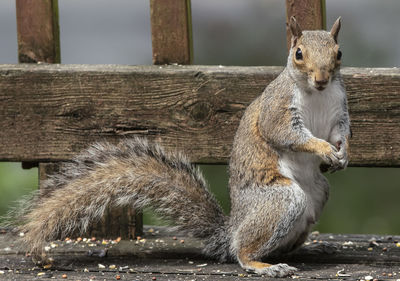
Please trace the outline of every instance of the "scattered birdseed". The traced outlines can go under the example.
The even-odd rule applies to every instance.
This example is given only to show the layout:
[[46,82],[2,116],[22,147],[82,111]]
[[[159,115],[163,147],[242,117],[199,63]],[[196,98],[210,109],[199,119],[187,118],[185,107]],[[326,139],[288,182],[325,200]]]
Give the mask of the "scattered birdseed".
[[156,280],[157,278],[156,277],[152,277],[152,280]]
[[366,276],[363,278],[367,281],[373,280],[373,277],[371,276]]
[[49,246],[45,246],[44,249],[46,252],[50,251],[51,247]]
[[25,235],[24,232],[20,232],[19,235],[21,237],[23,237]]
[[185,242],[182,238],[180,241],[181,245],[182,244]]
[[96,241],[96,237],[92,237],[91,240],[91,241],[95,242],[93,241]]
[[374,248],[370,247],[366,250],[371,251],[373,251],[373,249]]
[[400,242],[397,242],[396,245],[398,247],[400,247]]
[[121,276],[120,275],[116,275],[115,279],[116,277],[116,280],[120,280],[121,278]]
[[369,242],[371,243],[369,245],[372,247],[376,246],[376,247],[380,245],[374,240]]
[[63,274],[62,277],[64,279],[68,278],[67,277],[67,274]]
[[0,274],[5,274],[5,272],[1,270],[0,269]]
[[344,269],[340,269],[342,270],[337,271],[336,276],[339,277],[351,277],[351,275],[346,273]]
[[80,237],[79,236],[76,240],[77,242],[81,242],[83,239]]
[[109,269],[116,269],[116,265],[111,265],[110,264]]
[[171,238],[174,240],[177,240],[177,237],[175,236]]
[[45,275],[45,272],[40,272],[36,275],[38,276],[42,276]]
[[83,272],[89,272],[89,269],[85,268],[84,268]]
[[106,267],[104,265],[100,264],[98,264],[98,266],[100,269],[104,269]]
[[44,269],[48,269],[52,267],[52,264],[48,264],[43,266]]

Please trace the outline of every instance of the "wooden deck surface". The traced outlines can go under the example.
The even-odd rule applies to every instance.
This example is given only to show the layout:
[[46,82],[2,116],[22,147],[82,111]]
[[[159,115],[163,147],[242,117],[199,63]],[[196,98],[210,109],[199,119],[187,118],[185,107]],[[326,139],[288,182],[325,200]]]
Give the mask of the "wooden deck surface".
[[[25,251],[17,241],[16,237],[0,231],[0,280],[40,280],[44,279],[55,280],[265,280],[265,277],[243,271],[238,264],[222,264],[205,258],[201,253],[201,241],[172,232],[165,228],[160,227],[154,228],[147,227],[141,240],[113,242],[100,240],[90,241],[56,241],[49,244],[49,255],[54,258],[55,262],[52,267],[46,269],[35,266],[30,257],[25,255]],[[376,280],[400,280],[400,236],[362,235],[334,235],[313,233],[303,247],[296,252],[281,258],[270,258],[270,262],[285,262],[297,267],[299,271],[292,277],[278,280],[368,280],[369,276]]]

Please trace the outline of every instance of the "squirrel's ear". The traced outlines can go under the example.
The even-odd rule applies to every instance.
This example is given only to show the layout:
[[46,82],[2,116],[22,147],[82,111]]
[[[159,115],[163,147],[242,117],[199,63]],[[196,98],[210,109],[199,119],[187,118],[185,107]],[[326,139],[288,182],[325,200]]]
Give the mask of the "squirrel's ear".
[[292,35],[292,48],[296,43],[298,38],[301,37],[302,33],[301,27],[299,25],[296,20],[294,16],[293,15],[290,19],[289,27]]
[[337,44],[338,41],[338,35],[341,25],[341,17],[339,17],[335,22],[332,27],[330,32],[334,39]]

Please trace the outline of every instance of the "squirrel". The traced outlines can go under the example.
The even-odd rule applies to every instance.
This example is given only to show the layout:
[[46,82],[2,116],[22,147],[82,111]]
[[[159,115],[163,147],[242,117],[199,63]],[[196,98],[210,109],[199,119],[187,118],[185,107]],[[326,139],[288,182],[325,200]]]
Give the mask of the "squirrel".
[[262,258],[291,251],[301,246],[308,236],[312,226],[316,223],[328,198],[329,185],[320,168],[322,164],[328,165],[331,172],[346,168],[348,161],[348,139],[350,135],[350,125],[345,88],[340,72],[341,56],[337,39],[342,20],[337,19],[330,31],[303,31],[293,16],[289,23],[292,39],[286,67],[246,109],[234,138],[229,167],[229,188],[231,203],[230,215],[225,215],[207,185],[199,170],[182,153],[165,151],[160,145],[138,137],[125,139],[116,144],[105,142],[94,144],[69,162],[63,164],[59,173],[50,177],[44,185],[54,188],[50,193],[34,200],[24,208],[23,222],[19,229],[25,233],[24,239],[32,255],[42,259],[44,243],[58,237],[64,237],[77,230],[84,231],[90,223],[101,218],[108,206],[130,206],[140,209],[150,205],[162,216],[173,220],[184,232],[205,240],[204,255],[223,261],[236,260],[243,269],[271,277],[283,277],[293,274],[297,269],[284,263],[272,264],[261,262]]

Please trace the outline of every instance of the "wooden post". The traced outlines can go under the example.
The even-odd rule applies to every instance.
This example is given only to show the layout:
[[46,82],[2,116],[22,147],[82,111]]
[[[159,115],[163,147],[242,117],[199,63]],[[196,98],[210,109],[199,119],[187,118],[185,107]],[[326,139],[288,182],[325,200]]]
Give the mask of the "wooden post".
[[[16,0],[17,35],[18,43],[18,59],[19,63],[60,63],[60,46],[59,31],[58,8],[58,0],[44,0],[40,1],[32,0]],[[43,181],[46,176],[46,171],[52,170],[53,171],[58,169],[57,163],[44,163],[22,162],[22,168],[27,169],[38,166],[39,170],[39,187],[43,195],[47,192],[43,190]]]
[[16,0],[17,29],[18,35],[18,57],[20,63],[35,63],[39,62],[54,63],[60,63],[60,44],[59,35],[58,12],[58,0],[43,0],[39,1],[35,0]]
[[[19,63],[61,63],[60,48],[58,8],[58,0],[44,0],[40,1],[34,0],[16,0],[17,33],[18,45],[18,59]],[[51,174],[59,170],[59,164],[56,162],[45,163],[29,162],[22,162],[22,169],[29,169],[38,166],[38,175],[39,187],[41,196],[46,196],[50,191],[45,189],[43,184],[45,179]]]
[[[18,37],[18,57],[20,63],[60,63],[60,43],[59,32],[58,9],[58,0],[16,0],[17,27]],[[108,208],[104,217],[97,223],[92,224],[84,235],[88,236],[105,237],[110,238],[119,236],[123,238],[133,238],[141,233],[142,229],[142,220],[141,216],[136,215],[134,210],[127,208]],[[45,187],[43,183],[47,179],[49,175],[56,173],[59,169],[59,162],[44,163],[22,162],[22,168],[29,168],[38,166],[39,170],[39,187],[41,191],[41,196],[45,196],[52,191],[45,188],[51,189],[51,187]]]
[[289,21],[292,16],[294,16],[302,29],[305,30],[309,30],[326,29],[326,9],[325,0],[286,0],[286,18],[287,42],[288,50],[290,47],[291,39],[291,35],[288,26]]
[[[191,9],[191,0],[150,0],[151,27],[152,37],[152,48],[153,64],[170,64],[175,63],[185,65],[193,63],[193,45],[192,32]],[[135,227],[139,227],[138,222]]]
[[170,64],[174,63],[183,64],[192,64],[193,58],[192,32],[191,17],[191,4],[190,0],[150,0],[151,23],[152,37],[153,60],[153,64]]

